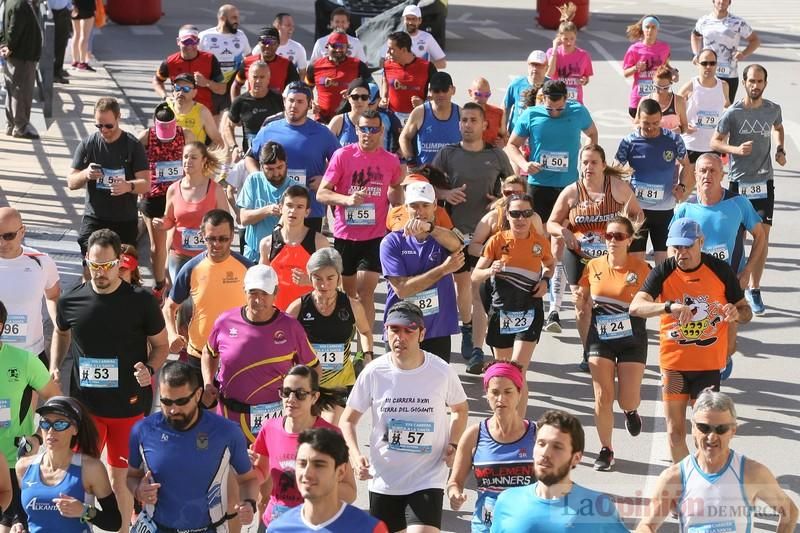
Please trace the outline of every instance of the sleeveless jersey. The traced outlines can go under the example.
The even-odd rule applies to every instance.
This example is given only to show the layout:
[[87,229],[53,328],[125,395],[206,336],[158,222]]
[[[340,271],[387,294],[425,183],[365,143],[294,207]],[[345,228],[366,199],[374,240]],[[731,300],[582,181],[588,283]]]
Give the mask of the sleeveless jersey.
[[338,292],[335,308],[330,316],[323,316],[316,307],[311,293],[302,297],[298,319],[303,327],[322,365],[322,376],[319,383],[326,387],[351,386],[355,383],[355,376],[351,354],[351,343],[355,335],[355,317],[351,307],[349,298],[344,292]]
[[338,64],[333,62],[326,56],[313,62],[313,80],[317,93],[317,100],[320,110],[320,118],[327,122],[333,117],[336,110],[343,100],[342,91],[346,90],[350,82],[358,77],[362,63],[358,58],[348,57]]
[[686,148],[690,150],[704,152],[710,150],[710,141],[724,111],[725,97],[722,82],[717,78],[715,87],[707,88],[702,85],[696,76],[692,81],[692,93],[687,101],[687,119],[689,124],[697,130],[692,133],[684,133],[683,138]]
[[308,259],[316,250],[315,238],[316,232],[310,228],[300,244],[293,244],[285,242],[281,233],[281,226],[279,225],[272,231],[271,246],[269,256],[270,264],[278,275],[279,289],[274,301],[275,307],[285,311],[289,304],[301,296],[313,290],[310,285],[297,285],[292,282],[292,269],[297,268],[305,272]]
[[384,75],[388,90],[389,109],[397,113],[409,113],[414,109],[411,100],[412,96],[417,96],[424,100],[427,96],[430,71],[430,62],[420,58],[415,58],[412,62],[406,65],[401,65],[392,60],[387,60],[384,65]]
[[594,201],[585,187],[581,178],[576,182],[578,197],[577,203],[569,209],[569,228],[580,242],[582,254],[589,257],[597,257],[607,253],[607,248],[603,236],[607,223],[619,214],[625,205],[615,200],[612,193],[611,178],[604,176],[603,198],[598,202]]
[[173,201],[173,213],[175,220],[175,229],[173,233],[171,248],[177,254],[189,257],[193,257],[206,250],[201,231],[202,217],[209,211],[216,207],[216,189],[219,185],[210,179],[205,197],[199,202],[190,202],[184,199],[180,187],[181,181],[173,183],[169,188],[174,188]]
[[675,103],[675,94],[670,91],[670,101],[666,108],[661,107],[662,117],[660,127],[672,130],[678,128],[680,124],[680,120],[677,113]]
[[175,112],[177,124],[182,128],[186,129],[192,132],[198,142],[205,143],[207,136],[202,120],[201,113],[202,108],[200,103],[196,101],[189,113],[180,113],[175,105],[170,101],[168,101],[168,105]]
[[[180,51],[169,56],[166,60],[167,69],[170,80],[174,80],[179,74],[192,74],[199,72],[209,79],[212,79],[212,70],[215,57],[210,52],[198,51],[198,55],[193,60],[187,60],[182,57]],[[195,101],[204,105],[209,109],[213,109],[211,90],[207,87],[197,87],[197,92]]]
[[182,154],[185,144],[185,139],[182,127],[176,126],[176,138],[165,143],[158,140],[155,131],[155,127],[151,127],[148,134],[147,154],[150,170],[150,189],[144,196],[149,198],[165,196],[168,188],[172,182],[179,180],[183,177]]
[[41,478],[40,471],[41,461],[44,455],[40,453],[29,466],[22,479],[21,488],[21,503],[28,517],[29,525],[28,529],[29,533],[45,533],[49,532],[70,533],[91,533],[91,526],[80,522],[79,518],[69,518],[62,516],[53,502],[53,498],[58,498],[60,494],[65,494],[82,502],[86,500],[87,495],[82,482],[82,454],[73,454],[71,462],[63,478],[58,484],[51,486],[44,484]]
[[682,531],[693,532],[728,532],[743,533],[751,531],[753,510],[745,496],[744,483],[745,456],[731,450],[728,461],[719,473],[707,474],[701,469],[694,455],[687,457],[680,462],[682,493],[677,507]]
[[488,418],[480,422],[477,445],[472,460],[474,473],[476,478],[478,495],[473,516],[471,521],[473,533],[488,533],[490,529],[494,505],[499,494],[507,488],[530,485],[535,481],[534,470],[534,456],[533,451],[536,438],[536,424],[526,420],[527,430],[519,440],[509,443],[499,443],[489,433]]
[[356,128],[349,117],[349,113],[342,113],[343,118],[342,127],[338,137],[341,146],[345,146],[357,142],[358,138]]
[[432,163],[439,150],[446,145],[459,143],[461,139],[461,134],[459,130],[460,108],[455,104],[451,104],[450,117],[446,120],[440,120],[434,114],[430,102],[423,103],[424,111],[424,117],[416,137],[416,145],[419,165]]

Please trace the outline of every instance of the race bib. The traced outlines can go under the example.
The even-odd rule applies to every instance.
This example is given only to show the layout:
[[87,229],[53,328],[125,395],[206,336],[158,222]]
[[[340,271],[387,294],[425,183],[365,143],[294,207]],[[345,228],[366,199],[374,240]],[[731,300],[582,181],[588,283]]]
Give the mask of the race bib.
[[91,358],[81,357],[79,360],[79,368],[80,386],[87,388],[117,388],[119,385],[119,361],[115,358]]
[[346,207],[346,224],[356,226],[368,226],[375,225],[376,221],[376,214],[375,205],[371,203],[366,203],[358,206],[350,206]]
[[542,151],[540,165],[546,170],[554,172],[567,172],[569,165],[569,156],[568,152],[556,152]]
[[567,96],[568,100],[577,100],[578,98],[578,87],[568,86],[567,89]]
[[171,183],[180,179],[183,177],[183,172],[182,161],[159,161],[155,163],[156,183]]
[[656,91],[655,87],[655,83],[652,79],[648,78],[649,79],[639,79],[638,84],[638,97],[645,97],[652,93]]
[[344,365],[344,360],[345,344],[341,343],[328,343],[324,344],[320,343],[314,343],[312,346],[319,360],[324,371],[338,371],[342,369]]
[[636,193],[636,197],[641,203],[654,204],[664,199],[665,193],[665,187],[662,185],[637,182],[635,186]]
[[27,339],[28,325],[28,319],[27,315],[9,315],[3,327],[2,334],[2,340],[11,344],[25,344]]
[[535,315],[535,309],[531,309],[526,311],[500,311],[500,334],[514,334],[526,331],[533,323]]
[[715,111],[704,111],[700,110],[702,111],[698,111],[695,123],[697,128],[704,129],[715,129],[717,125],[719,117],[719,113]]
[[395,451],[407,453],[426,454],[431,453],[434,430],[434,422],[411,421],[397,420],[396,419],[389,422],[389,449]]
[[737,531],[736,523],[733,521],[726,521],[724,522],[717,522],[694,525],[687,528],[687,533],[732,533]]
[[307,181],[306,178],[306,173],[305,169],[288,169],[287,174],[288,178],[294,181],[299,185],[306,186]]
[[607,246],[604,240],[598,236],[591,235],[593,236],[586,236],[589,238],[581,239],[580,242],[581,252],[585,255],[592,258],[599,257],[608,253]]
[[767,187],[767,181],[760,181],[762,182],[750,183],[740,183],[740,193],[747,198],[751,200],[762,199],[768,198]]
[[282,416],[282,403],[280,401],[266,404],[261,404],[250,406],[250,424],[251,432],[254,436],[258,434],[263,424],[270,419],[277,418]]
[[633,335],[629,313],[619,313],[610,315],[596,315],[596,329],[601,340],[610,340],[628,337]]
[[419,307],[423,314],[423,316],[428,316],[436,314],[439,312],[439,304],[438,291],[435,287],[430,289],[417,293],[405,299],[405,301],[412,303]]
[[409,113],[401,112],[395,112],[395,115],[398,119],[400,122],[402,128],[406,123],[410,115],[410,111]]
[[727,78],[731,77],[733,70],[731,63],[727,62],[722,62],[718,61],[716,68],[716,77],[723,77]]
[[11,403],[10,399],[4,399],[0,399],[0,428],[5,428],[10,426],[11,418]]
[[704,247],[702,251],[719,259],[725,261],[729,261],[730,257],[727,246],[723,244],[714,246]]
[[493,514],[496,501],[496,498],[487,495],[483,501],[483,506],[482,511],[480,516],[482,521],[487,527],[491,527]]
[[190,251],[201,251],[206,249],[204,238],[200,229],[190,228],[179,228],[181,235],[181,241],[183,249]]
[[138,516],[136,521],[131,527],[131,533],[158,533],[158,527],[148,515],[144,512],[141,512]]
[[114,169],[102,168],[102,176],[96,180],[96,188],[104,190],[110,190],[112,182],[118,178],[125,179],[125,169]]

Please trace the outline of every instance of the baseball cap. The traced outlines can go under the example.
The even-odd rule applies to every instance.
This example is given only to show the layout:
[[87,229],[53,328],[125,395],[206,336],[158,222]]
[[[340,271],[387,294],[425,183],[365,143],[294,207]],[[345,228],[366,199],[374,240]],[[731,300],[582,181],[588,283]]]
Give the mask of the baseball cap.
[[409,16],[414,16],[419,18],[423,17],[420,8],[416,5],[409,5],[404,8],[402,13],[402,17]]
[[695,241],[703,235],[700,225],[694,220],[687,217],[676,219],[670,226],[666,243],[669,246],[689,246],[693,245]]
[[431,204],[435,202],[435,192],[433,187],[430,183],[419,181],[414,181],[407,184],[405,188],[405,204],[409,205],[416,202],[422,202]]
[[348,45],[349,41],[346,33],[342,31],[334,31],[328,36],[327,44],[333,44]]
[[546,64],[547,62],[547,57],[545,52],[540,50],[533,50],[529,55],[527,59],[527,63]]
[[244,289],[246,293],[252,290],[261,290],[269,294],[274,294],[278,284],[278,280],[276,272],[272,267],[262,264],[258,264],[248,269],[244,278]]
[[561,80],[547,80],[544,84],[542,89],[542,93],[546,96],[551,98],[556,99],[562,98],[567,96],[567,91],[566,84]]
[[295,81],[288,84],[285,88],[282,94],[284,98],[293,93],[298,93],[305,94],[310,102],[313,97],[311,88],[304,83],[299,81]]
[[410,173],[405,177],[401,183],[401,186],[405,186],[415,182],[429,183],[428,178],[421,174],[417,173]]
[[196,87],[196,83],[195,79],[193,75],[189,73],[181,73],[176,76],[172,79],[173,84],[177,82],[183,82],[190,83],[194,87]]
[[179,30],[178,39],[182,41],[189,38],[195,38],[195,39],[199,38],[199,32],[197,28],[191,27],[184,27]]
[[259,40],[263,40],[265,37],[269,37],[275,40],[279,40],[280,38],[278,30],[273,27],[269,26],[267,27],[263,27],[260,31],[258,36]]
[[412,328],[422,328],[424,324],[423,314],[416,305],[401,301],[394,304],[388,313],[385,322],[385,326],[400,326]]
[[453,82],[451,76],[447,73],[442,71],[438,71],[431,76],[430,83],[430,90],[448,90],[453,86]]
[[81,420],[81,413],[79,408],[73,399],[65,396],[54,396],[49,399],[40,407],[36,409],[36,413],[42,416],[49,414],[56,414],[67,418],[77,426]]

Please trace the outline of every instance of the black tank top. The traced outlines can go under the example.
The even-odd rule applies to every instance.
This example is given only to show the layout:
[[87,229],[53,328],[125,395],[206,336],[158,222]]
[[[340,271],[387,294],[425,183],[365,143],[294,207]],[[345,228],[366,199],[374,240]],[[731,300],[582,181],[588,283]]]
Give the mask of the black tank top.
[[298,319],[306,332],[308,339],[312,344],[317,343],[345,343],[348,354],[350,343],[355,333],[355,318],[347,294],[337,290],[337,298],[333,313],[329,316],[323,316],[316,307],[311,293],[302,296]]
[[[282,224],[277,224],[272,233],[271,245],[269,257],[271,263],[282,250],[286,244],[281,234]],[[315,238],[316,232],[311,229],[306,234],[300,244],[307,251],[309,255],[313,254],[316,250]]]

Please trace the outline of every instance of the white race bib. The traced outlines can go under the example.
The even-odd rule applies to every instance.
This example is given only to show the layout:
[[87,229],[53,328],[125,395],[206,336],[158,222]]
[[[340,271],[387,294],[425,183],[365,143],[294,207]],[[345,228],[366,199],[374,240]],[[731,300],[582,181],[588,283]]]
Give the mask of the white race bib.
[[541,165],[543,169],[555,172],[567,172],[569,165],[569,152],[559,152],[543,151],[541,155]]
[[767,181],[760,181],[762,182],[748,183],[739,183],[739,189],[741,194],[750,200],[760,199],[764,199],[768,198],[767,187]]
[[390,450],[407,453],[427,454],[432,452],[432,444],[434,432],[434,422],[411,421],[397,420],[390,420],[388,429],[389,447]]
[[119,361],[115,358],[94,358],[80,357],[79,362],[79,370],[80,386],[87,388],[117,388],[119,385]]
[[159,161],[155,163],[156,183],[171,183],[180,179],[183,177],[183,172],[182,161]]
[[11,344],[17,344],[22,345],[26,344],[28,328],[28,319],[27,315],[9,315],[3,327],[2,334],[2,340]]
[[344,360],[345,344],[341,343],[314,343],[312,346],[319,360],[324,371],[338,371],[342,369],[344,365]]
[[654,204],[664,199],[665,193],[665,186],[658,184],[652,184],[637,182],[635,186],[636,197],[641,203]]
[[601,340],[610,340],[633,336],[629,313],[618,313],[610,315],[596,315],[596,329]]
[[592,258],[599,257],[608,253],[607,245],[602,238],[593,234],[584,236],[580,241],[581,252],[585,255]]
[[650,78],[646,79],[639,79],[638,84],[638,95],[641,97],[645,97],[652,93],[656,92],[655,86],[655,82]]
[[531,309],[526,311],[500,311],[500,334],[514,334],[526,331],[533,323],[535,315],[535,309]]
[[131,527],[131,533],[158,533],[158,527],[153,521],[147,514],[146,512],[141,512],[138,516],[136,521]]
[[4,399],[0,399],[0,428],[5,428],[10,426],[11,418],[11,403],[10,399]]
[[298,184],[306,187],[307,182],[306,175],[306,169],[289,169],[287,172],[288,178],[292,180]]
[[731,77],[731,74],[733,70],[731,64],[727,62],[722,62],[718,61],[716,68],[716,77],[723,77],[727,78]]
[[719,112],[715,111],[707,111],[699,110],[695,121],[696,127],[702,129],[715,129],[717,125],[719,118]]
[[578,87],[568,86],[567,89],[567,99],[570,100],[577,100],[578,98]]
[[264,423],[270,419],[277,418],[282,416],[282,403],[279,401],[271,403],[250,406],[250,419],[251,433],[255,436],[260,430]]
[[437,314],[439,311],[439,304],[438,291],[436,287],[419,292],[405,299],[405,301],[412,303],[419,307],[423,314],[423,316],[427,316]]
[[724,244],[714,246],[704,247],[702,251],[719,259],[725,261],[729,261],[730,257],[727,246]]
[[360,226],[368,226],[375,225],[376,221],[376,214],[375,205],[371,203],[366,203],[358,206],[347,206],[345,212],[347,225]]
[[125,169],[114,169],[102,168],[102,176],[96,180],[96,188],[104,190],[110,190],[112,182],[117,180],[117,178],[125,179]]
[[179,228],[182,246],[185,250],[194,251],[201,251],[206,249],[205,242],[200,229],[190,228]]
[[713,522],[695,525],[687,527],[687,533],[733,533],[737,531],[737,527],[735,522],[731,520],[727,521],[721,522]]

